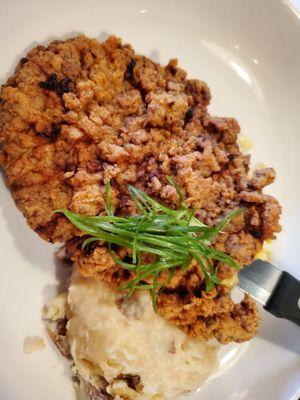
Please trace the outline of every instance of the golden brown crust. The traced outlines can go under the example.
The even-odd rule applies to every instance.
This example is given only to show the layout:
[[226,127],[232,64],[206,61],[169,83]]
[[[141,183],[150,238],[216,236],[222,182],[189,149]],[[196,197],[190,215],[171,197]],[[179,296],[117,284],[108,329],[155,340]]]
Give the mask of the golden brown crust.
[[[273,197],[262,194],[262,188],[274,180],[274,171],[270,169],[255,173],[252,179],[248,178],[249,158],[241,153],[237,144],[239,125],[233,118],[213,117],[206,112],[211,97],[207,86],[203,81],[187,79],[185,72],[177,67],[177,61],[172,59],[165,68],[144,57],[136,54],[130,45],[121,45],[119,38],[111,37],[103,43],[81,36],[70,40],[53,42],[48,47],[36,46],[19,64],[14,75],[2,88],[0,94],[0,161],[4,169],[7,183],[17,204],[34,230],[45,239],[54,242],[66,240],[69,252],[82,274],[103,279],[115,285],[130,278],[127,272],[116,266],[103,245],[96,246],[87,254],[81,251],[82,234],[61,216],[51,214],[54,209],[67,208],[84,215],[98,215],[104,212],[105,180],[110,177],[112,188],[112,199],[117,214],[127,215],[136,211],[125,186],[131,183],[171,207],[178,207],[179,199],[177,193],[167,180],[166,175],[172,175],[182,189],[187,205],[195,209],[197,217],[208,225],[215,225],[224,214],[241,205],[245,207],[245,213],[233,221],[225,232],[218,237],[215,246],[233,256],[241,265],[251,262],[265,239],[272,238],[279,229],[280,206]],[[179,270],[159,299],[159,312],[168,319],[201,339],[214,337],[223,342],[248,340],[255,333],[258,323],[258,314],[254,304],[248,298],[239,306],[235,306],[229,296],[230,290],[221,285],[207,295],[203,289],[203,277],[197,265],[192,265],[185,276]],[[219,279],[230,280],[236,273],[224,265],[219,268]]]

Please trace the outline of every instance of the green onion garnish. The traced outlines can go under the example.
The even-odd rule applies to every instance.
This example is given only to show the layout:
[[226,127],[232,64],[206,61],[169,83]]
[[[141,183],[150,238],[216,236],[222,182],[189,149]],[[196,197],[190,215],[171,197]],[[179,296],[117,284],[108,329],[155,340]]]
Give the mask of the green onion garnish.
[[[129,185],[128,190],[139,211],[139,215],[124,217],[115,216],[111,200],[109,179],[106,184],[106,216],[83,216],[65,209],[54,211],[64,214],[72,224],[89,236],[82,244],[82,248],[89,246],[92,242],[99,241],[107,242],[111,256],[120,267],[136,273],[134,279],[120,286],[120,290],[125,290],[128,297],[137,289],[147,289],[151,292],[154,310],[156,310],[156,300],[159,293],[168,282],[159,283],[159,276],[162,271],[169,271],[169,282],[178,268],[185,272],[193,260],[197,262],[204,274],[207,291],[211,290],[215,285],[219,284],[217,273],[219,263],[223,263],[235,268],[240,267],[232,257],[212,247],[211,243],[233,218],[240,214],[244,210],[239,208],[226,215],[216,227],[207,227],[195,217],[193,212],[184,203],[182,193],[173,179],[168,177],[169,183],[173,185],[179,196],[181,204],[179,209],[173,210],[161,204],[140,190]],[[132,263],[125,262],[119,258],[111,248],[111,244],[132,249]],[[147,253],[156,256],[152,263],[142,264],[142,255]]]

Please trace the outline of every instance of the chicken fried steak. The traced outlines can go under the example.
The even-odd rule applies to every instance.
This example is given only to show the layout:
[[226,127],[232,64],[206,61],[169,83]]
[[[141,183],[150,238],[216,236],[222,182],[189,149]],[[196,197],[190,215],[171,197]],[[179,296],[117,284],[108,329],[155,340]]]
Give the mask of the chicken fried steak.
[[[21,59],[14,74],[0,90],[0,162],[5,172],[6,182],[18,207],[23,213],[29,224],[43,239],[53,242],[65,242],[69,253],[82,275],[106,281],[115,286],[129,279],[128,272],[115,264],[104,243],[93,244],[86,252],[81,249],[83,234],[59,214],[52,215],[53,210],[65,208],[84,215],[105,215],[105,182],[110,178],[112,202],[117,215],[129,215],[138,212],[127,191],[127,183],[136,186],[170,208],[179,207],[179,196],[166,177],[171,175],[183,192],[186,205],[195,211],[196,217],[208,226],[215,226],[222,217],[235,208],[242,206],[246,210],[231,222],[224,233],[219,235],[214,246],[233,257],[241,266],[251,262],[266,240],[274,238],[274,233],[279,232],[280,204],[272,197],[262,193],[263,187],[273,182],[276,172],[271,168],[260,169],[249,178],[249,156],[242,154],[236,142],[240,129],[236,119],[211,116],[207,110],[211,97],[209,89],[203,81],[187,78],[187,74],[172,59],[165,68],[143,56],[136,54],[130,45],[123,45],[119,39],[110,36],[104,43],[82,36],[69,40],[52,42],[48,47],[37,46]],[[236,281],[236,271],[226,265],[219,265],[218,273],[221,284],[206,293],[203,273],[197,263],[192,263],[186,273],[178,270],[158,299],[158,313],[191,335],[203,340],[215,337],[222,343],[233,341],[241,342],[253,338],[259,323],[259,314],[255,302],[246,295],[242,303],[235,305],[229,294]],[[118,249],[119,255],[124,258],[131,256],[126,249]]]

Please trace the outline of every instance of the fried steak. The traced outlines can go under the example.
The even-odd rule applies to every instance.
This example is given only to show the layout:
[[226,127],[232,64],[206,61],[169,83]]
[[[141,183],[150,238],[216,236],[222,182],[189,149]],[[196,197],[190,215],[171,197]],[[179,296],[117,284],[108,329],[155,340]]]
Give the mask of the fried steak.
[[[85,252],[80,249],[84,236],[60,214],[51,215],[53,210],[65,208],[84,215],[104,215],[105,181],[110,178],[112,199],[117,215],[129,215],[137,212],[127,190],[127,184],[134,185],[168,206],[175,208],[179,206],[179,196],[165,178],[172,175],[183,192],[186,203],[205,224],[213,227],[230,210],[243,206],[246,211],[232,221],[224,233],[220,234],[213,246],[233,256],[240,265],[251,263],[266,239],[273,239],[275,233],[280,231],[279,220],[281,209],[276,199],[261,192],[263,187],[273,182],[276,174],[272,168],[257,170],[249,177],[249,157],[240,151],[237,140],[240,129],[236,119],[211,116],[207,110],[211,97],[208,86],[203,81],[187,78],[186,72],[179,68],[176,60],[170,60],[167,66],[163,67],[146,57],[136,54],[131,46],[111,36],[104,43],[82,36],[67,40],[52,42],[48,47],[37,46],[21,59],[14,74],[2,87],[0,95],[0,162],[4,170],[6,182],[18,207],[23,213],[29,225],[45,240],[65,243],[70,256],[83,275],[106,281],[115,286],[129,279],[131,274],[115,264],[104,243],[98,243]],[[242,303],[235,304],[229,294],[235,282],[236,272],[224,264],[220,266],[218,272],[222,284],[206,293],[202,270],[196,263],[191,265],[187,273],[177,272],[158,299],[158,312],[165,318],[201,340],[216,338],[222,343],[233,341],[242,342],[254,336],[259,323],[259,315],[255,302],[246,295]],[[130,251],[117,249],[121,258],[130,257]]]

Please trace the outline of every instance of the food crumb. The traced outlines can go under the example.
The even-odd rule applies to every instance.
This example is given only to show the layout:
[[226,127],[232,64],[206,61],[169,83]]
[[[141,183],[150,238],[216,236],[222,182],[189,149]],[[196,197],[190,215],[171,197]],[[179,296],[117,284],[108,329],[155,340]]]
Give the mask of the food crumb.
[[72,177],[73,175],[74,177],[75,172],[73,171],[67,171],[69,172],[65,172],[63,176],[64,176],[64,178],[68,179]]
[[249,180],[253,178],[253,175],[255,171],[267,168],[269,166],[265,163],[263,162],[259,162],[254,165],[252,165],[248,173],[248,176],[247,176]]
[[163,400],[164,398],[164,396],[160,394],[156,394],[152,396],[151,399],[152,400]]
[[246,152],[252,149],[253,145],[253,144],[252,140],[248,137],[243,135],[240,135],[238,138],[238,143],[241,150]]
[[49,300],[43,309],[43,317],[44,319],[56,321],[56,320],[61,319],[65,317],[65,311],[67,295],[65,292],[64,292]]
[[233,275],[232,277],[224,279],[220,281],[220,284],[229,288],[231,288],[235,287],[238,283],[238,277],[237,275]]
[[45,348],[45,343],[43,338],[38,336],[34,336],[36,337],[26,337],[23,343],[23,352],[26,354],[34,353],[34,352],[42,350]]
[[271,262],[272,260],[272,254],[271,243],[274,241],[272,240],[266,240],[261,250],[257,253],[255,258],[258,259],[260,259],[264,261],[268,261]]
[[255,167],[255,169],[259,169],[257,170],[267,168],[268,165],[266,163],[262,162],[258,163]]

